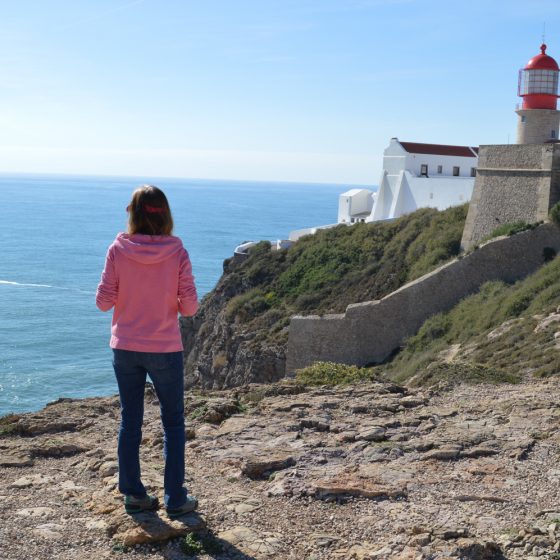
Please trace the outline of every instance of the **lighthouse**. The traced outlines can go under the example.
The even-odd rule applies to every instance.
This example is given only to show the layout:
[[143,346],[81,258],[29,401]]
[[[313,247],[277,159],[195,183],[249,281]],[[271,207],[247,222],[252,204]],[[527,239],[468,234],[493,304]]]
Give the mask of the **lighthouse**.
[[542,52],[530,59],[525,67],[519,71],[518,94],[523,100],[521,108],[515,111],[519,117],[517,129],[517,144],[539,144],[558,141],[559,135],[560,111],[557,110],[559,67],[555,59],[546,54],[547,45],[543,43],[540,48]]

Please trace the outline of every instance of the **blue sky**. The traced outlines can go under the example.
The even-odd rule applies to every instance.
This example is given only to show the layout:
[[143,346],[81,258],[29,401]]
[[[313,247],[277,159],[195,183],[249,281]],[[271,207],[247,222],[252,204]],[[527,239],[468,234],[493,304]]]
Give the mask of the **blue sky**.
[[465,3],[434,0],[48,0],[0,0],[0,172],[107,174],[377,184],[382,164],[382,152],[393,135],[408,141],[479,145],[515,141],[517,72],[538,51],[544,22],[549,53],[560,61],[560,2],[556,0],[471,0]]

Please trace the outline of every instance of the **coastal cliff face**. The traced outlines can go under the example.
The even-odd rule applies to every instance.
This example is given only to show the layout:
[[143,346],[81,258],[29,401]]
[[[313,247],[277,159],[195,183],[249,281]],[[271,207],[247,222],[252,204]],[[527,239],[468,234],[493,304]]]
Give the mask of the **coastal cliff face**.
[[[200,309],[195,317],[181,317],[181,329],[185,351],[185,382],[187,388],[195,386],[217,389],[237,386],[253,382],[271,382],[281,379],[284,375],[285,367],[286,327],[278,327],[275,314],[269,319],[265,318],[263,328],[256,330],[231,316],[228,312],[228,304],[238,295],[246,292],[251,289],[235,271],[242,264],[233,258],[224,263],[224,274],[213,291],[202,301]],[[267,336],[269,327],[275,327],[276,339]]]
[[424,209],[390,222],[341,226],[304,237],[288,250],[272,251],[268,242],[262,242],[253,248],[245,260],[229,259],[224,262],[224,273],[213,291],[204,298],[196,317],[180,319],[185,350],[185,378],[187,387],[196,386],[215,389],[233,387],[252,382],[267,383],[284,378],[290,317],[296,314],[342,313],[349,304],[366,300],[379,299],[457,255],[467,210],[466,205],[439,212],[433,209]]

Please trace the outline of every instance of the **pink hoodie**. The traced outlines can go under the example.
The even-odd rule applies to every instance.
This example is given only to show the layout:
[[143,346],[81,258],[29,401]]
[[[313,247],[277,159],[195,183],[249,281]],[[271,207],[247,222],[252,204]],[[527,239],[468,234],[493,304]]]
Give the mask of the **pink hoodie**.
[[174,352],[183,350],[177,315],[193,316],[198,308],[197,295],[189,257],[179,237],[119,233],[109,248],[100,282],[97,289],[96,304],[100,310],[107,311],[114,306],[110,344],[111,348],[145,352]]

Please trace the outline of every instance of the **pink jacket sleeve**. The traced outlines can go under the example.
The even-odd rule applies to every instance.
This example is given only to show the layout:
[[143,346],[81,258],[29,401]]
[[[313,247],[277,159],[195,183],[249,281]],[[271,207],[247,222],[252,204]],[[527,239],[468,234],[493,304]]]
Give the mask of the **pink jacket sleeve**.
[[97,288],[96,297],[96,306],[102,311],[108,311],[114,306],[117,300],[118,292],[118,279],[115,272],[113,247],[110,247],[107,253],[104,269],[101,276],[101,280]]
[[179,313],[184,316],[192,316],[198,311],[198,304],[196,288],[194,282],[194,278],[192,272],[192,267],[189,256],[185,249],[181,257],[179,273],[178,294],[178,303]]

